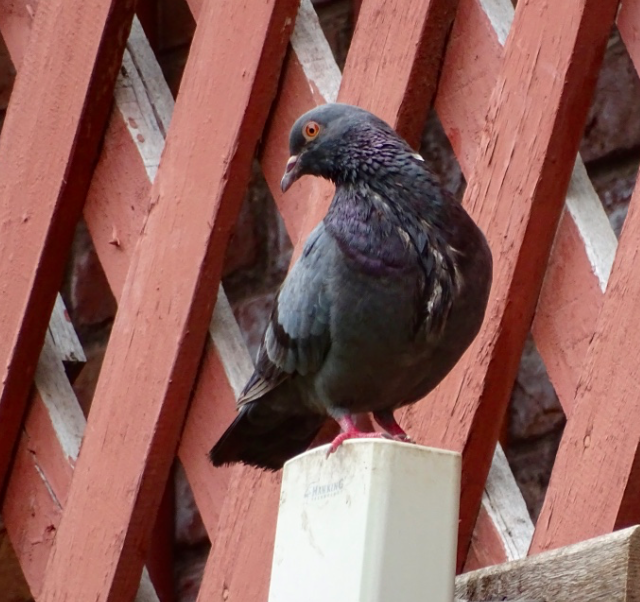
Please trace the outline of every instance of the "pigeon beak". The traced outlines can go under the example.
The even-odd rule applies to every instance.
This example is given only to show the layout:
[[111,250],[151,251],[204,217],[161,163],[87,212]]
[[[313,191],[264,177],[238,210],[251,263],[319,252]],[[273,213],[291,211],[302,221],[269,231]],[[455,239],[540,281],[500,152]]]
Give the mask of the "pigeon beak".
[[286,166],[284,175],[281,181],[281,189],[283,193],[287,191],[290,187],[300,176],[298,167],[298,163],[299,155],[292,155],[288,160]]

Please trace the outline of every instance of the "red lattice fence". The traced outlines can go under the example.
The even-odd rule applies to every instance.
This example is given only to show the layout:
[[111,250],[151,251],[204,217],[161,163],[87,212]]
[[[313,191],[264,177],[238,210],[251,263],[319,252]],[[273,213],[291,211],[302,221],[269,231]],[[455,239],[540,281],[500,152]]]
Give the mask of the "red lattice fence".
[[[255,602],[266,598],[280,477],[245,468],[212,469],[205,454],[234,413],[235,395],[252,366],[219,280],[225,248],[247,184],[251,159],[259,139],[261,167],[294,243],[303,239],[324,212],[331,194],[328,186],[306,178],[284,197],[279,189],[291,123],[306,109],[335,99],[365,106],[391,123],[415,144],[433,102],[469,184],[463,202],[487,234],[495,258],[494,287],[483,331],[458,366],[427,402],[408,408],[402,422],[418,442],[458,450],[464,455],[458,566],[476,567],[567,544],[638,522],[637,454],[640,437],[637,314],[640,280],[634,265],[640,234],[635,196],[618,246],[577,151],[599,67],[614,17],[636,67],[640,58],[639,0],[599,0],[519,3],[515,15],[510,0],[363,0],[344,72],[340,74],[309,1],[285,0],[188,0],[198,24],[176,106],[138,22],[131,2],[67,0],[1,3],[0,29],[18,73],[0,143],[0,247],[1,323],[0,470],[5,487],[1,515],[36,600],[130,600],[156,597],[146,571],[139,582],[169,470],[176,453],[184,467],[213,546],[198,599]],[[524,342],[530,326],[568,419],[546,499],[535,530],[497,440]],[[46,330],[75,228],[82,211],[119,308],[87,425],[62,365],[83,354],[59,302]]]

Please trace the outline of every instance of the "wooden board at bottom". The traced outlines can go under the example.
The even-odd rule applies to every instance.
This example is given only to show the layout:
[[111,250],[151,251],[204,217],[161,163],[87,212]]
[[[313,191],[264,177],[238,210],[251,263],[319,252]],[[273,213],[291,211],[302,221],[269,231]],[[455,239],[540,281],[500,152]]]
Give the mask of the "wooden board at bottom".
[[538,602],[573,602],[577,601],[600,602],[640,602],[640,525],[558,549],[538,554],[527,558],[466,573],[456,577],[456,601],[467,602],[494,600]]

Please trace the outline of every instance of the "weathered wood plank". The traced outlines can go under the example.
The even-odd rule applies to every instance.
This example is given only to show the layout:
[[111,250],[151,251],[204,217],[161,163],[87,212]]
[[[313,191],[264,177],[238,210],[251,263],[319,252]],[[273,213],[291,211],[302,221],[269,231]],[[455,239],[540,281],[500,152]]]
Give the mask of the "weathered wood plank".
[[[226,242],[248,179],[251,158],[277,84],[277,76],[297,7],[297,2],[240,3],[228,1],[207,4],[195,34],[161,165],[152,190],[153,205],[133,256],[93,403],[88,426],[63,517],[48,565],[41,600],[96,599],[124,601],[132,598],[138,582],[157,505],[172,460],[218,286]],[[127,412],[122,412],[121,403],[127,403]],[[74,568],[82,564],[81,574]]]
[[539,551],[561,546],[638,522],[640,514],[637,498],[640,487],[638,468],[638,446],[640,442],[640,422],[637,418],[640,407],[640,371],[637,360],[637,353],[640,342],[637,332],[637,316],[640,309],[640,280],[637,269],[638,253],[640,246],[640,188],[636,186],[621,236],[606,294],[580,380],[573,411],[566,425],[532,543],[532,551]]
[[567,6],[520,3],[505,48],[505,56],[492,99],[478,157],[463,201],[486,233],[494,255],[494,284],[484,327],[471,349],[427,403],[414,405],[405,414],[405,425],[425,444],[456,449],[463,453],[460,541],[460,565],[464,559],[491,458],[518,365],[522,347],[529,326],[573,166],[588,107],[617,3],[586,0]]
[[0,188],[0,215],[4,230],[0,242],[0,282],[4,301],[0,310],[2,382],[0,390],[0,484],[4,481],[11,453],[17,438],[33,376],[76,223],[79,217],[110,106],[110,95],[121,60],[125,39],[133,14],[133,1],[102,0],[89,5],[85,2],[56,0],[42,5],[33,23],[33,42],[16,79],[0,142],[0,162],[4,165]]
[[636,526],[621,531],[520,560],[463,574],[456,578],[456,597],[471,601],[480,600],[509,600],[563,602],[587,601],[592,602],[637,602],[640,598],[640,527]]

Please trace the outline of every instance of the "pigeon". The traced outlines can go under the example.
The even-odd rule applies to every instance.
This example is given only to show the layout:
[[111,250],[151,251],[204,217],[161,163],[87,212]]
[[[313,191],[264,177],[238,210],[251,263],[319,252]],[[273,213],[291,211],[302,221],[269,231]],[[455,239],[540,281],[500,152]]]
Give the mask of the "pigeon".
[[[302,252],[280,288],[256,359],[255,370],[238,399],[238,415],[209,453],[215,467],[236,462],[274,471],[309,447],[328,417],[336,420],[342,430],[328,448],[331,454],[347,439],[382,436],[401,441],[411,441],[394,417],[395,410],[422,399],[447,375],[476,336],[483,322],[492,280],[492,256],[484,235],[465,210],[444,188],[422,158],[386,122],[360,107],[334,102],[311,109],[296,121],[289,136],[290,155],[281,184],[284,193],[303,175],[319,176],[335,183],[335,194],[326,215],[306,240]],[[361,432],[354,417],[369,412],[384,433]]]

